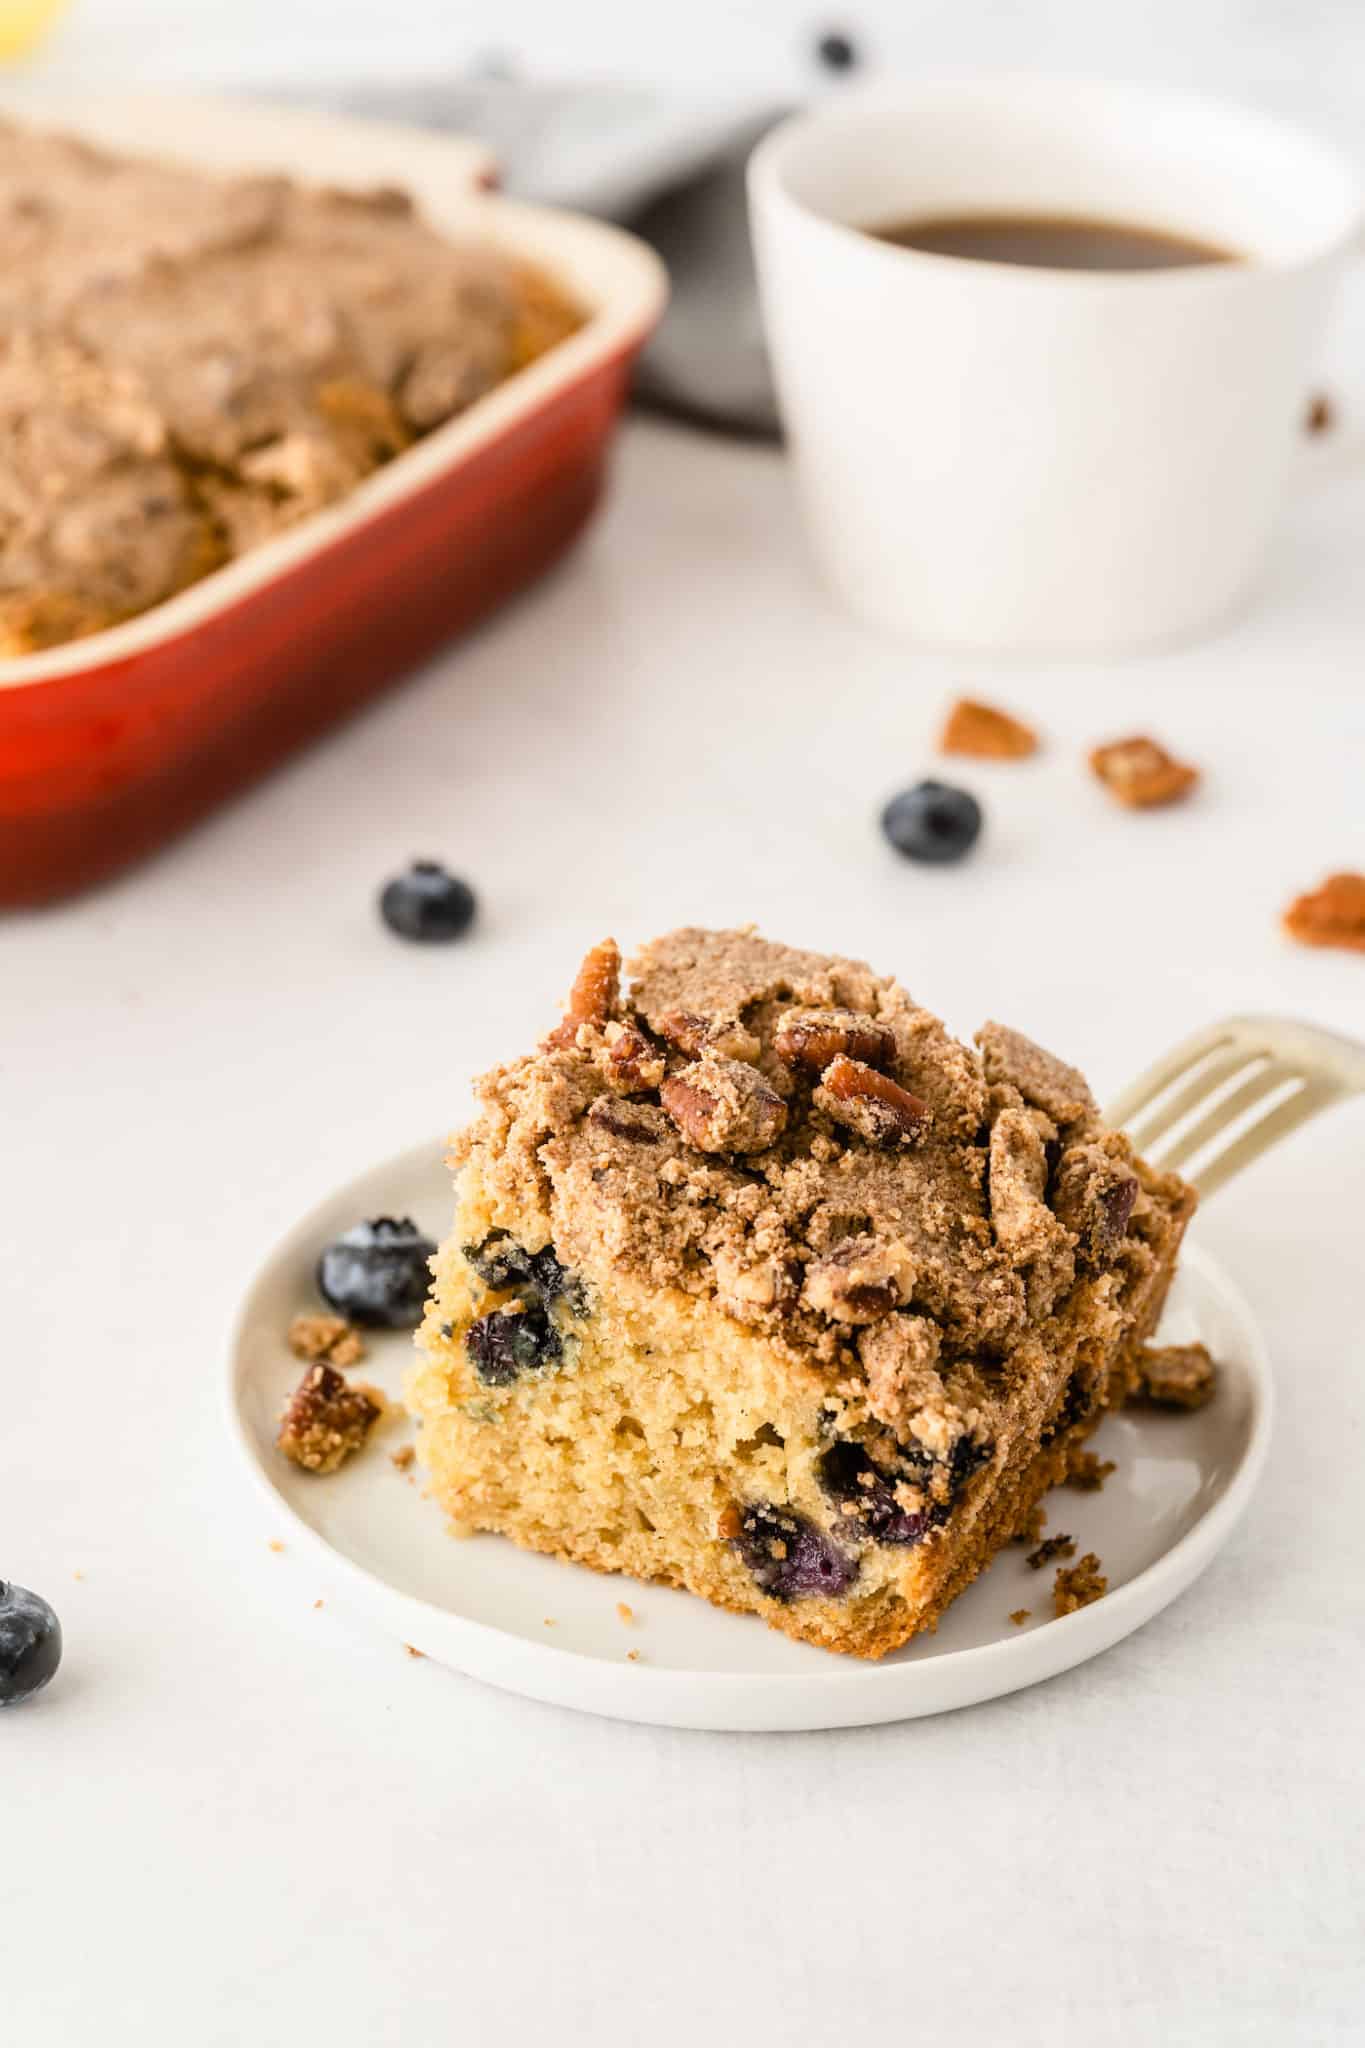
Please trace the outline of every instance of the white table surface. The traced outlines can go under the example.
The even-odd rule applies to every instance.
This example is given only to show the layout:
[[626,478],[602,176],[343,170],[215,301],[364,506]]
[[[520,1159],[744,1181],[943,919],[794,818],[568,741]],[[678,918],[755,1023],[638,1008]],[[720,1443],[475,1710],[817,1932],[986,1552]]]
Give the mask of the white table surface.
[[[860,632],[811,583],[780,457],[636,423],[604,519],[540,590],[161,858],[85,901],[0,925],[0,1260],[4,1266],[0,1572],[47,1592],[66,1623],[66,1664],[43,1700],[0,1719],[0,2038],[36,2048],[506,2042],[1339,2043],[1363,2036],[1361,1480],[1365,1465],[1365,1102],[1321,1120],[1212,1203],[1196,1227],[1260,1312],[1280,1373],[1281,1417],[1268,1475],[1243,1529],[1186,1598],[1098,1661],[1031,1692],[934,1722],[815,1736],[729,1737],[637,1729],[533,1705],[455,1676],[348,1622],[315,1565],[286,1548],[234,1462],[218,1407],[221,1361],[233,1304],[259,1256],[304,1206],[359,1166],[463,1118],[470,1074],[533,1039],[590,940],[750,917],[775,936],[871,956],[965,1032],[997,1013],[1082,1063],[1104,1094],[1175,1037],[1224,1011],[1274,1009],[1365,1028],[1365,961],[1291,948],[1276,931],[1282,902],[1336,865],[1365,865],[1365,475],[1328,450],[1312,456],[1257,609],[1216,641],[1156,659],[1000,670],[909,651]],[[988,806],[987,835],[969,864],[935,873],[898,863],[876,836],[878,802],[928,771],[940,707],[961,687],[1013,704],[1043,726],[1049,749],[1029,765],[957,765]],[[477,936],[450,950],[404,947],[374,915],[376,885],[413,855],[441,856],[477,884],[484,910]],[[1164,815],[1119,813],[1080,766],[1087,743],[1150,728],[1208,770],[1200,799]]]

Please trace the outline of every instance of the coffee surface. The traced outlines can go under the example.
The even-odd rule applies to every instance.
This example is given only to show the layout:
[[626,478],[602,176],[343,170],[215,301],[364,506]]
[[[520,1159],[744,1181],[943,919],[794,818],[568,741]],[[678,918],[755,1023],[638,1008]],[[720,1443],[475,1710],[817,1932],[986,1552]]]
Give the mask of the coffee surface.
[[926,217],[868,229],[875,238],[909,249],[940,255],[1019,266],[1079,271],[1133,272],[1239,261],[1235,251],[1165,231],[1102,218],[993,213]]

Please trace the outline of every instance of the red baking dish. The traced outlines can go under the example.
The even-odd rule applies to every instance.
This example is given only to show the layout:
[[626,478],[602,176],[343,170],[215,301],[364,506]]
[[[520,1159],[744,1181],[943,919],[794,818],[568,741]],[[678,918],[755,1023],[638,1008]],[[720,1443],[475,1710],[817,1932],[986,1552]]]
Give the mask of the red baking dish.
[[89,885],[156,847],[536,577],[578,534],[597,502],[633,359],[660,315],[667,289],[659,261],[633,237],[584,217],[526,206],[486,193],[492,168],[484,151],[463,141],[346,119],[193,100],[131,100],[113,104],[38,103],[33,118],[103,141],[224,169],[274,169],[337,185],[404,184],[436,224],[455,236],[487,239],[551,272],[591,314],[583,329],[366,481],[345,500],[140,617],[70,645],[0,663],[0,906],[36,905]]

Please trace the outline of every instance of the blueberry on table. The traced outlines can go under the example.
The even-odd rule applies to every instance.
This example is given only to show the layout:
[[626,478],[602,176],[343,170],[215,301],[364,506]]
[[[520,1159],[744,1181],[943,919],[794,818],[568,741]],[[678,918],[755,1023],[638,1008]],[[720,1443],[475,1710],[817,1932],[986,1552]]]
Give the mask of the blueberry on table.
[[906,858],[929,863],[946,863],[962,858],[976,842],[983,821],[980,805],[968,791],[929,779],[899,793],[888,802],[881,815],[882,831],[893,847]]
[[830,29],[819,37],[816,48],[819,60],[826,68],[838,72],[843,72],[853,69],[859,60],[855,43],[845,32]]
[[414,862],[405,873],[388,882],[380,895],[380,912],[386,924],[399,936],[422,942],[447,942],[461,937],[473,923],[477,900],[468,885],[435,861],[423,860]]
[[322,1251],[316,1270],[317,1288],[328,1305],[352,1323],[363,1327],[396,1329],[413,1328],[420,1322],[430,1282],[429,1262],[437,1248],[410,1219],[381,1217],[358,1223]]
[[0,1707],[21,1704],[48,1684],[59,1666],[62,1650],[62,1632],[55,1612],[44,1599],[15,1584],[0,1581]]

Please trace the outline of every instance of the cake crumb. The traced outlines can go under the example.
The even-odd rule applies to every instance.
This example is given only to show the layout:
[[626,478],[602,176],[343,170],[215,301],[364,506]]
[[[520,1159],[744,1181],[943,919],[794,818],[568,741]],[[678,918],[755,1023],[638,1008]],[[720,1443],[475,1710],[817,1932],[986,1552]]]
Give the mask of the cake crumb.
[[410,1658],[421,1660],[425,1658],[425,1653],[411,1644],[404,1643],[404,1647],[407,1654]]
[[1137,1384],[1129,1398],[1135,1403],[1192,1412],[1206,1405],[1216,1393],[1218,1369],[1206,1346],[1197,1342],[1188,1345],[1144,1346],[1139,1355]]
[[1130,808],[1146,808],[1171,803],[1188,795],[1200,781],[1199,770],[1174,758],[1159,742],[1147,736],[1137,735],[1093,748],[1088,758],[1092,771],[1119,802]]
[[390,1461],[399,1471],[405,1471],[413,1464],[415,1457],[415,1449],[410,1443],[400,1447],[390,1454]]
[[634,1611],[628,1603],[618,1602],[616,1606],[616,1612],[622,1623],[629,1625],[634,1619]]
[[550,1617],[543,1618],[543,1626],[549,1628],[557,1626],[557,1619]]
[[302,1313],[294,1317],[289,1326],[288,1335],[289,1347],[296,1357],[309,1362],[324,1361],[340,1369],[355,1364],[365,1356],[365,1345],[358,1332],[343,1318],[334,1314]]
[[627,1652],[627,1661],[636,1662],[640,1661],[640,1653],[638,1649],[633,1649]]
[[1100,1571],[1101,1561],[1097,1554],[1088,1551],[1074,1566],[1058,1569],[1054,1584],[1054,1603],[1056,1615],[1061,1617],[1096,1601],[1107,1592],[1108,1580]]
[[1025,1561],[1032,1570],[1039,1570],[1056,1558],[1069,1559],[1075,1555],[1076,1542],[1069,1534],[1060,1532],[1041,1543],[1038,1548],[1028,1554]]
[[77,1569],[72,1574],[73,1580],[79,1582],[84,1580],[84,1574],[82,1570]]
[[268,1547],[271,1552],[278,1553],[283,1553],[285,1549],[285,1545],[281,1540],[275,1539],[271,1539],[268,1543]]
[[1117,1468],[1115,1460],[1101,1460],[1096,1453],[1085,1449],[1076,1449],[1071,1452],[1066,1478],[1063,1483],[1070,1489],[1085,1492],[1100,1492],[1106,1480]]
[[324,1608],[324,1600],[320,1597],[314,1600],[313,1606],[314,1610],[318,1610]]
[[960,698],[952,705],[939,738],[940,752],[986,759],[1018,759],[1030,756],[1038,750],[1038,736],[1031,728],[1008,713],[980,700]]
[[1343,871],[1328,876],[1318,888],[1297,896],[1283,914],[1282,923],[1286,933],[1300,944],[1365,952],[1365,874]]
[[1305,410],[1304,427],[1307,434],[1316,435],[1329,431],[1336,424],[1336,409],[1329,395],[1320,391],[1312,396]]
[[1011,1623],[1016,1627],[1020,1626],[1031,1617],[1031,1609],[1021,1607],[1012,1611],[1008,1617]]
[[1012,1540],[1020,1544],[1036,1543],[1040,1538],[1047,1519],[1046,1513],[1040,1504],[1035,1504]]

